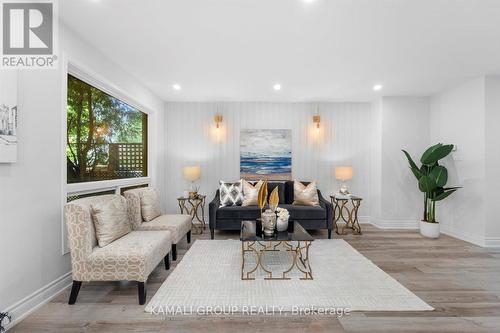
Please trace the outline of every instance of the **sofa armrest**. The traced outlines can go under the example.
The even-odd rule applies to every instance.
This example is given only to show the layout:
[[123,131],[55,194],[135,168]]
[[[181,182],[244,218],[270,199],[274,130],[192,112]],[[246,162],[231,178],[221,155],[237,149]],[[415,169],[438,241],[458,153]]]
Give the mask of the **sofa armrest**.
[[333,207],[332,203],[324,198],[321,193],[319,189],[318,191],[318,195],[320,206],[327,210],[327,215],[327,225],[328,229],[332,229],[333,223]]
[[209,204],[209,228],[213,230],[215,227],[216,219],[216,215],[217,211],[220,206],[220,195],[219,190],[217,190],[214,198]]

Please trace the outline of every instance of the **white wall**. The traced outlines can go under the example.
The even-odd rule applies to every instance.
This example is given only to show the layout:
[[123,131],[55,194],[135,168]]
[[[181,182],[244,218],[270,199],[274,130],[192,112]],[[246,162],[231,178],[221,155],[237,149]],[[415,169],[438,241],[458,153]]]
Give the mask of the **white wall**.
[[486,140],[485,144],[486,170],[486,184],[484,193],[485,195],[486,218],[485,235],[485,245],[490,246],[500,246],[500,221],[498,207],[500,200],[500,151],[499,147],[500,143],[500,76],[490,76],[485,78],[486,99],[485,104]]
[[[208,195],[209,201],[213,198],[219,180],[239,180],[239,137],[240,129],[292,129],[292,170],[294,178],[302,180],[318,180],[320,189],[327,195],[336,191],[340,185],[335,179],[333,173],[334,166],[348,164],[355,168],[355,176],[350,185],[351,192],[364,197],[365,201],[360,210],[360,215],[368,217],[370,202],[370,160],[371,128],[370,121],[371,105],[367,103],[319,103],[321,118],[321,131],[318,139],[312,120],[318,104],[300,103],[272,103],[237,102],[233,103],[166,103],[165,129],[167,138],[166,155],[166,162],[168,178],[166,182],[167,201],[167,209],[170,213],[178,211],[176,198],[189,186],[182,176],[182,167],[192,164],[200,164],[202,168],[201,192]],[[213,118],[219,109],[224,118],[220,141],[217,140]]]
[[[62,256],[62,205],[65,200],[63,194],[65,182],[63,178],[63,112],[62,107],[65,97],[62,93],[66,75],[64,63],[59,70],[45,70],[21,71],[19,77],[18,103],[19,107],[19,154],[17,163],[9,164],[0,164],[0,242],[2,250],[2,259],[0,273],[0,310],[13,313],[13,320],[18,320],[39,302],[43,301],[67,285],[70,280],[70,260],[69,255]],[[95,72],[140,103],[157,112],[163,112],[163,102],[124,71],[87,44],[61,26],[62,39],[61,44],[67,56]],[[160,164],[163,160],[160,156],[158,145],[153,142],[154,157]]]
[[442,162],[449,170],[448,186],[463,186],[463,189],[458,190],[455,194],[437,205],[437,217],[443,231],[474,243],[482,245],[484,241],[485,229],[485,189],[486,165],[485,154],[486,150],[485,133],[485,79],[481,77],[462,84],[432,97],[431,102],[431,141],[456,144],[458,150]]
[[371,222],[382,228],[417,228],[422,212],[422,194],[418,189],[416,181],[410,170],[402,149],[407,150],[416,161],[429,144],[429,97],[382,97],[373,104],[372,125],[373,138],[372,142],[373,148],[371,160],[372,166],[371,172],[372,194]]

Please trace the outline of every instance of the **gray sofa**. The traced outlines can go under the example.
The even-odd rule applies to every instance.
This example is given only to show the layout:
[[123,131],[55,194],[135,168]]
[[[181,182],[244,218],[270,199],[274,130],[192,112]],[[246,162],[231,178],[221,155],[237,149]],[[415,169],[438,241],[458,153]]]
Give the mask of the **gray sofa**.
[[[268,192],[270,193],[276,187],[278,187],[279,197],[280,202],[279,207],[286,208],[290,214],[290,220],[298,221],[305,229],[328,229],[328,238],[331,238],[333,221],[332,217],[333,213],[333,207],[331,203],[324,198],[319,190],[318,191],[320,206],[309,206],[293,205],[294,196],[293,181],[288,181],[284,182],[276,182],[268,183]],[[260,209],[256,206],[240,206],[220,207],[219,189],[217,191],[215,197],[209,205],[209,225],[212,239],[214,239],[215,230],[240,230],[241,226],[241,221],[248,220],[255,220],[260,217]],[[302,184],[308,185],[307,181]]]

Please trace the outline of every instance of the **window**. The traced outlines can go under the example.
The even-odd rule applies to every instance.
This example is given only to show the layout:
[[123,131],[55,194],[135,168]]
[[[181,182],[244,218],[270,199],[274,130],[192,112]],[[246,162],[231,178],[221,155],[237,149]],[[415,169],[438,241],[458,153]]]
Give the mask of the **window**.
[[133,107],[85,82],[71,75],[68,75],[67,118],[67,180],[68,184],[74,183],[118,179],[143,177],[147,177],[147,115]]

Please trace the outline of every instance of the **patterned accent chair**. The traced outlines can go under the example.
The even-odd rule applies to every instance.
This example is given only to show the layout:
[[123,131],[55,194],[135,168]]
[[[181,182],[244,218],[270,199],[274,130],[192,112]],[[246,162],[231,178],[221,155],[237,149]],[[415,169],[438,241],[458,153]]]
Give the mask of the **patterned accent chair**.
[[148,222],[145,223],[141,212],[141,203],[140,194],[142,191],[146,191],[151,188],[138,188],[126,191],[123,194],[127,200],[128,203],[129,215],[134,230],[148,231],[163,230],[167,230],[171,232],[172,248],[172,260],[177,260],[177,245],[185,235],[187,238],[187,243],[191,243],[191,223],[192,219],[190,215],[184,214],[170,214],[162,215]]
[[139,304],[144,305],[146,298],[146,282],[148,277],[161,261],[164,260],[166,269],[170,268],[169,258],[168,254],[171,249],[171,235],[169,231],[156,232],[140,231],[133,231],[103,247],[98,247],[91,211],[91,204],[105,202],[114,198],[116,195],[101,195],[75,200],[65,205],[65,218],[68,231],[69,244],[71,255],[73,284],[70,297],[69,304],[75,304],[82,282],[99,281],[118,281],[125,280],[138,282]]

